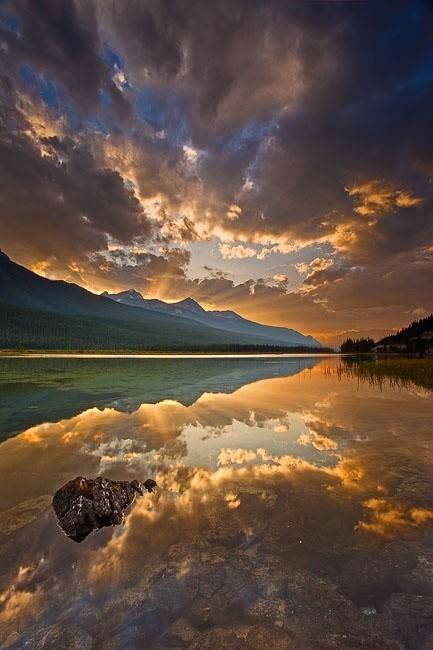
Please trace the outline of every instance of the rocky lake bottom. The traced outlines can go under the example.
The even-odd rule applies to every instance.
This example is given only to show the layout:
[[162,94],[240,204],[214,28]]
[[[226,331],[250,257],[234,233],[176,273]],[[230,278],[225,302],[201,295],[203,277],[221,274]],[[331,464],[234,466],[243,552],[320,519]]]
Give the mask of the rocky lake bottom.
[[[433,649],[433,393],[421,385],[364,381],[352,373],[341,372],[341,357],[305,357],[235,359],[52,359],[0,358],[0,647],[49,649],[222,648],[304,648]],[[156,479],[155,493],[138,494],[122,523],[93,532],[79,544],[68,538],[59,526],[50,501],[58,488],[77,476],[125,481]]]

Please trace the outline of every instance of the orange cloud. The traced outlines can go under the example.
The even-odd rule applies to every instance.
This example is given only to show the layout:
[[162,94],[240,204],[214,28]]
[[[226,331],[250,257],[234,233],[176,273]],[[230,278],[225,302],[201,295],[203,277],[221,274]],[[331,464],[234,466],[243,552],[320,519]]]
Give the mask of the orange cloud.
[[387,214],[397,209],[412,207],[420,204],[422,199],[413,195],[410,191],[400,189],[392,184],[383,182],[378,180],[374,180],[367,182],[353,185],[346,189],[349,196],[354,197],[356,204],[353,211],[364,217],[375,217]]

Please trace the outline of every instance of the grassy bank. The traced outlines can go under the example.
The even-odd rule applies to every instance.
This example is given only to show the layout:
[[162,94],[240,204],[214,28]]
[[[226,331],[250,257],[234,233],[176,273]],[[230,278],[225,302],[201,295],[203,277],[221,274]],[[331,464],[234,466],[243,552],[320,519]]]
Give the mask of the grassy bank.
[[377,385],[388,384],[396,387],[405,386],[412,383],[427,389],[433,390],[433,358],[413,358],[397,357],[392,358],[382,357],[372,358],[364,357],[352,358],[343,358],[342,363],[338,365],[335,371],[342,376],[346,376],[355,377],[361,380]]

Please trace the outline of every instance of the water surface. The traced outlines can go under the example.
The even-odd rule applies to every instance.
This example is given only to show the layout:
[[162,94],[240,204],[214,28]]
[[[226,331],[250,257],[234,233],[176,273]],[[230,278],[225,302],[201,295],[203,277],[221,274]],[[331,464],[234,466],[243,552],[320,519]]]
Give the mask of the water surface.
[[[4,647],[155,648],[173,647],[248,648],[427,648],[433,641],[433,554],[432,393],[414,384],[379,386],[339,371],[340,358],[296,357],[258,358],[108,358],[0,358],[0,547],[0,641]],[[101,530],[78,545],[64,536],[58,527],[49,502],[58,486],[78,475],[126,479],[156,477],[160,491],[136,500],[123,526]]]

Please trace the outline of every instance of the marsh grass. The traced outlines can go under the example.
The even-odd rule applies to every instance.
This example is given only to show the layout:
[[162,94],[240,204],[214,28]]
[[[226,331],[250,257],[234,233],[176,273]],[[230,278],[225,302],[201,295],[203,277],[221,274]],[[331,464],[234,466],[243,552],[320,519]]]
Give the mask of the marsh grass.
[[341,363],[334,367],[326,365],[325,374],[337,374],[340,379],[347,378],[355,378],[362,382],[366,382],[378,388],[392,387],[398,389],[410,387],[410,385],[416,385],[433,391],[433,358],[375,358],[349,357],[342,359]]

